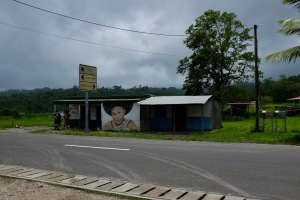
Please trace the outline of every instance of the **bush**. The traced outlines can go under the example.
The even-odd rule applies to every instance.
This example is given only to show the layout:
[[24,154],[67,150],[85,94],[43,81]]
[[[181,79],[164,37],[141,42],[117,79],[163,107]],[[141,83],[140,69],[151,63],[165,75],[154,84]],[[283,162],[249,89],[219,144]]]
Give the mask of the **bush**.
[[19,117],[20,115],[16,109],[2,108],[4,109],[0,109],[0,116],[10,116]]
[[263,96],[262,95],[261,100],[262,105],[271,104],[273,103],[273,98],[269,96]]

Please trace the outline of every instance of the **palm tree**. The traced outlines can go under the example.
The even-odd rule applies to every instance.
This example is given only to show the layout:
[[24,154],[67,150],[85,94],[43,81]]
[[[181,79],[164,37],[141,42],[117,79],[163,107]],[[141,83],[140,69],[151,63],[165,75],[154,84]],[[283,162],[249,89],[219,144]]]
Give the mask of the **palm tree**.
[[[274,62],[285,61],[289,62],[294,61],[294,63],[299,56],[300,58],[300,46],[296,46],[291,48],[280,51],[267,56],[265,59],[270,60]],[[297,19],[293,19],[281,20],[278,22],[283,28],[279,30],[277,31],[285,35],[296,35],[300,36],[300,18],[295,18]],[[283,5],[284,4],[293,4],[295,8],[299,10],[300,12],[300,0],[282,0]]]

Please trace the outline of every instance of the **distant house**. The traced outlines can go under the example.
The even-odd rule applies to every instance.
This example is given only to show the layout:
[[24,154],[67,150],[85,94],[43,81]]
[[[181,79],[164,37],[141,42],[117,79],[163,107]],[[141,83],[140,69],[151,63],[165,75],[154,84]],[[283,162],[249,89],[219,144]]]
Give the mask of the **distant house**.
[[287,99],[287,101],[288,101],[290,106],[300,106],[300,96],[296,97]]
[[245,103],[239,102],[241,103],[228,103],[230,106],[230,112],[232,116],[244,116],[248,114],[249,112],[249,105],[252,103]]
[[[114,131],[127,130],[150,131],[206,131],[221,127],[221,106],[219,101],[208,95],[209,96],[171,96],[151,97],[147,96],[139,97],[123,97],[93,98],[89,99],[89,111],[88,115],[89,119],[89,129],[94,130],[110,130]],[[85,123],[85,99],[70,99],[68,100],[54,100],[54,110],[56,110],[58,105],[63,105],[71,115],[70,120],[70,127],[75,128],[84,129]]]
[[288,105],[292,108],[288,109],[288,115],[291,116],[300,116],[300,109],[299,111],[300,103],[300,96],[296,97],[287,99],[288,103]]

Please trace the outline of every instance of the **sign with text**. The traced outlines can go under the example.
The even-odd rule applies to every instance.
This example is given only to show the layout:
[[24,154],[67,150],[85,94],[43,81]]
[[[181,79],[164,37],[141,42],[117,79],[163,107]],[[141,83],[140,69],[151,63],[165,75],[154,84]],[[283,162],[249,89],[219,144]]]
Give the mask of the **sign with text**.
[[96,67],[80,64],[79,67],[79,90],[82,91],[96,91],[97,89],[97,69]]

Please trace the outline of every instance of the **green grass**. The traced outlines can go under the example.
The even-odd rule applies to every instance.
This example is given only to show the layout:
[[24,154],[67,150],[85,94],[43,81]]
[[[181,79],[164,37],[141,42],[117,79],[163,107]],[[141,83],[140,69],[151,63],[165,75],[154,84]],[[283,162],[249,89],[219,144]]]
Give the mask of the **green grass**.
[[[277,129],[275,129],[275,121],[273,121],[273,129],[272,126],[272,119],[265,119],[264,132],[252,132],[255,126],[255,118],[253,117],[248,118],[232,117],[224,117],[222,124],[222,128],[211,131],[203,132],[187,132],[183,133],[163,132],[120,132],[98,131],[92,131],[87,134],[82,130],[65,130],[55,131],[50,128],[50,130],[41,129],[33,132],[40,134],[54,134],[71,135],[86,136],[109,137],[137,138],[144,139],[167,140],[201,141],[216,142],[228,142],[251,143],[274,144],[285,144],[300,145],[300,117],[287,117],[286,122],[286,132],[284,129],[284,119],[277,119]],[[43,115],[38,115],[22,117],[14,120],[14,123],[25,127],[36,126],[46,126],[53,127],[53,120],[51,116],[45,114]],[[11,128],[11,119],[0,119],[0,129]],[[263,129],[263,121],[260,117],[260,128]]]
[[214,133],[206,137],[208,137],[205,141],[211,141],[234,142],[249,142],[269,144],[279,144],[277,143],[286,144],[300,144],[300,123],[299,125],[300,117],[286,117],[286,132],[285,130],[284,119],[277,119],[277,130],[275,120],[273,120],[273,127],[272,124],[272,119],[265,119],[263,127],[263,120],[264,119],[260,118],[260,128],[265,130],[261,132],[254,132],[250,131],[255,129],[255,118],[243,119],[238,121],[228,120],[223,121],[223,128],[215,130],[205,134]]
[[31,115],[23,116],[18,118],[14,118],[12,124],[12,118],[10,117],[0,117],[0,129],[11,128],[16,125],[23,126],[23,127],[38,126],[53,126],[53,119],[51,114],[33,114],[35,115]]

